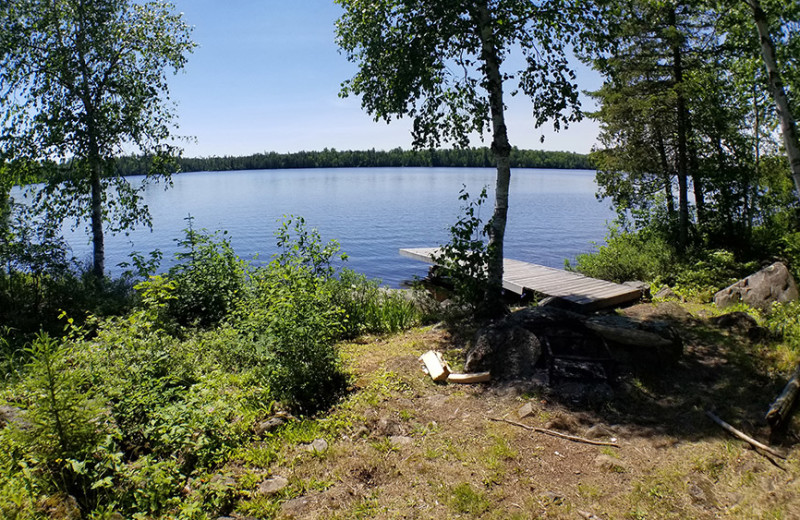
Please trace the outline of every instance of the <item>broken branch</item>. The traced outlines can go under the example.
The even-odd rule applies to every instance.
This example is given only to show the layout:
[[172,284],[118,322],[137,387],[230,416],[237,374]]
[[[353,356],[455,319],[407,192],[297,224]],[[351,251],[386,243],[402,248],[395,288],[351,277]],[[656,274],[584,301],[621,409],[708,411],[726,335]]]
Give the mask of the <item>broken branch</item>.
[[736,437],[748,443],[755,448],[760,449],[775,456],[785,460],[786,456],[766,445],[765,445],[740,431],[721,419],[713,413],[709,411],[705,411],[706,415],[713,421],[730,433]]
[[793,405],[800,391],[800,363],[794,373],[790,378],[781,393],[772,404],[765,418],[773,430],[780,428],[789,419]]
[[565,434],[551,430],[536,427],[532,427],[524,424],[501,418],[496,418],[488,417],[489,420],[497,422],[503,422],[526,429],[532,431],[576,442],[600,446],[607,446],[620,448],[619,444],[609,442],[597,441],[575,436]]

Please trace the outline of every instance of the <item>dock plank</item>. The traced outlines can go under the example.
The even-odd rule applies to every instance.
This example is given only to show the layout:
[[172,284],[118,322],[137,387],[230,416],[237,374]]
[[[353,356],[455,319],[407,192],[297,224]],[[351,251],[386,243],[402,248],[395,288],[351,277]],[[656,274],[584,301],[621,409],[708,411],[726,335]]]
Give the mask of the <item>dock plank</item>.
[[[503,288],[518,294],[534,292],[548,296],[556,296],[567,300],[591,310],[615,306],[635,301],[640,297],[640,291],[634,288],[585,276],[581,274],[512,259],[504,259]],[[438,248],[404,248],[399,251],[402,256],[431,264],[435,264],[431,257],[438,252]]]

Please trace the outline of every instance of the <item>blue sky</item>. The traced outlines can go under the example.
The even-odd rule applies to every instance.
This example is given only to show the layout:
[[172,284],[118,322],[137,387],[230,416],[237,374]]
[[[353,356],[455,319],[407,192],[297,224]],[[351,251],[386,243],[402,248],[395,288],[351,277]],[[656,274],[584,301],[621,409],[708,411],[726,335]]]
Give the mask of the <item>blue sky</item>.
[[[193,38],[198,45],[184,70],[171,80],[171,98],[178,103],[178,134],[196,138],[184,144],[185,156],[244,155],[262,152],[291,152],[329,147],[339,149],[374,149],[411,148],[410,121],[376,122],[361,109],[359,98],[338,98],[340,83],[354,74],[356,69],[338,50],[334,40],[334,23],[342,10],[330,0],[228,0],[172,0],[187,22],[195,27]],[[547,128],[534,129],[529,103],[519,97],[509,99],[508,124],[511,144],[523,148],[588,152],[595,141],[598,125],[588,120],[555,134]],[[598,88],[600,79],[582,66],[579,70],[579,86],[584,89]],[[538,141],[544,133],[545,143]]]

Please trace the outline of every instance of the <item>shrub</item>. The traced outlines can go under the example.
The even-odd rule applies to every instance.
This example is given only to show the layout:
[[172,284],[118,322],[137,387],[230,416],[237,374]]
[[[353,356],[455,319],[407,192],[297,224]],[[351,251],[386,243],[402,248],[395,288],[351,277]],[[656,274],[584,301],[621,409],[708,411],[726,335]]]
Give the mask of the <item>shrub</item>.
[[185,238],[178,243],[186,249],[175,256],[180,262],[170,269],[168,278],[175,282],[175,289],[167,307],[167,314],[180,326],[189,326],[210,327],[216,325],[232,311],[244,288],[247,277],[247,264],[236,255],[227,238],[220,238],[219,232],[210,234],[204,230],[196,231],[192,228],[190,219],[190,226],[185,232]]
[[674,249],[658,234],[644,230],[637,233],[623,232],[611,228],[605,245],[599,247],[596,252],[577,255],[575,266],[567,263],[566,267],[588,276],[620,283],[633,280],[651,281],[672,271],[675,261]]
[[674,275],[669,281],[677,293],[687,298],[702,301],[710,301],[715,293],[721,289],[730,285],[742,277],[750,274],[758,269],[758,264],[754,262],[738,262],[731,251],[721,250],[704,251],[700,250],[688,256],[687,260],[676,267]]
[[87,373],[72,362],[70,350],[54,339],[41,333],[30,347],[30,361],[27,367],[27,375],[15,391],[16,399],[24,403],[27,409],[23,420],[4,433],[4,447],[10,450],[14,468],[30,468],[41,474],[39,486],[45,490],[57,490],[75,497],[84,511],[93,509],[104,489],[98,482],[109,477],[118,459],[113,438],[114,429],[103,405],[88,385]]
[[453,285],[453,298],[456,304],[455,308],[465,308],[473,315],[480,314],[489,289],[487,267],[489,258],[488,244],[483,240],[488,234],[489,224],[484,225],[480,216],[480,211],[487,199],[487,187],[483,188],[477,199],[471,201],[465,185],[459,193],[459,199],[463,202],[461,215],[458,220],[450,229],[450,242],[441,246],[438,253],[433,256],[433,260],[439,267],[438,271]]
[[794,302],[780,303],[773,304],[772,308],[767,316],[766,325],[771,332],[776,335],[783,338],[789,347],[796,352],[800,353],[800,301],[792,301]]
[[235,327],[244,333],[252,335],[258,355],[263,361],[259,368],[272,397],[303,413],[312,413],[332,404],[346,386],[346,380],[335,343],[343,334],[345,313],[333,298],[335,267],[332,262],[338,257],[344,259],[335,240],[323,245],[317,230],[307,230],[304,219],[290,216],[282,224],[276,234],[277,242],[282,251],[267,267],[258,270],[251,275],[249,297],[241,301],[236,313]]
[[341,367],[340,357],[335,342],[343,333],[344,310],[334,303],[328,284],[313,276],[310,270],[298,265],[281,266],[276,264],[260,279],[262,295],[268,298],[269,305],[263,311],[255,324],[259,330],[258,341],[266,356],[264,375],[272,396],[302,413],[313,413],[330,405],[338,398],[346,385],[346,377]]

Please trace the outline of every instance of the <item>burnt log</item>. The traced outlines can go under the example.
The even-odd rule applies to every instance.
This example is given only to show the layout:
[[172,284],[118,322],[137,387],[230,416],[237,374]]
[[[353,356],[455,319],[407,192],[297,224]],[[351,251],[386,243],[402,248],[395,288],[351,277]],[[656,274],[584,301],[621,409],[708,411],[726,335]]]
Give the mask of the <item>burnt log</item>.
[[766,420],[773,431],[778,429],[786,423],[791,415],[792,408],[797,399],[798,393],[800,393],[800,363],[794,373],[787,383],[779,396],[775,399],[765,417]]

